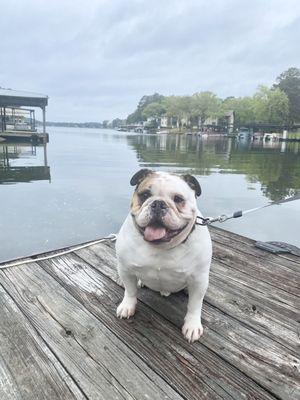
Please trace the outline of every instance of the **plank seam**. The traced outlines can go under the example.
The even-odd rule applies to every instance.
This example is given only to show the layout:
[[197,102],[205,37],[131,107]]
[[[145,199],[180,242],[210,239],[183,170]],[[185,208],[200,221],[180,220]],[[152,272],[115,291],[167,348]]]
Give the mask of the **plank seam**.
[[[300,263],[296,263],[295,268],[292,268],[286,265],[281,264],[279,261],[271,260],[262,256],[258,256],[257,254],[249,254],[249,252],[242,250],[244,249],[239,248],[235,248],[229,245],[228,244],[229,249],[233,252],[239,253],[241,256],[245,256],[249,257],[249,255],[254,258],[258,259],[260,261],[267,261],[267,264],[271,265],[270,266],[270,267],[274,266],[283,270],[283,274],[284,272],[295,273],[295,275],[300,276],[300,272],[299,267],[300,267]],[[213,241],[213,245],[215,242],[218,246],[222,247],[226,246],[226,244],[218,239],[219,238],[214,238]],[[251,246],[249,246],[249,250],[251,250]],[[290,260],[286,259],[285,260],[290,262]]]
[[[212,232],[212,236],[217,235],[219,235],[224,238],[227,239],[229,234],[235,237],[233,238],[240,243],[241,243],[248,247],[252,247],[256,241],[250,238],[244,237],[233,232],[225,230],[225,229],[218,228],[214,226]],[[299,266],[300,262],[291,257],[289,257],[283,254],[277,254],[277,256]],[[251,241],[251,243],[249,243],[243,240],[243,238],[245,238]],[[217,241],[215,237],[213,237],[213,241]],[[275,260],[268,260],[271,262],[275,262]],[[268,253],[266,254],[270,255],[273,253]],[[263,259],[263,256],[259,257]],[[215,229],[216,232],[214,232]]]
[[[216,259],[213,255],[213,259],[214,261],[226,266],[227,267],[244,274],[249,277],[253,278],[253,276],[249,274],[244,271],[242,271],[238,268],[234,267],[234,265],[233,264],[229,264],[225,261],[217,258]],[[265,284],[277,289],[284,291],[286,294],[290,295],[291,293],[290,293],[285,289],[284,289],[281,287],[276,286],[272,283],[263,279],[260,280]],[[300,294],[298,295],[294,293],[291,294],[296,297],[300,297]]]
[[[44,339],[40,334],[38,331],[31,322],[30,320],[20,307],[8,290],[4,287],[2,283],[0,281],[0,284],[5,293],[7,294],[21,314],[26,320],[33,330],[49,351],[57,361],[61,367],[66,373],[70,378],[72,382],[76,388],[85,399],[88,400],[87,396],[74,379],[72,375],[66,367],[62,362],[55,352],[51,347]],[[61,373],[57,368],[55,364],[46,356],[53,367],[57,372],[58,374],[74,396],[77,397],[73,390],[66,381],[61,374]],[[43,349],[40,350],[44,353]]]
[[[81,343],[77,340],[77,339],[73,334],[73,338],[82,350],[97,364],[105,369],[108,375],[114,379],[124,390],[132,399],[138,400],[134,395],[129,392],[128,391],[116,377],[116,376],[111,373],[106,367],[106,366],[95,359],[86,348],[83,347]],[[126,399],[123,394],[119,391],[119,388],[114,385],[114,386],[119,393],[122,398]],[[109,383],[112,383],[107,379],[106,377],[106,381]],[[89,312],[89,310],[85,310],[88,312]]]

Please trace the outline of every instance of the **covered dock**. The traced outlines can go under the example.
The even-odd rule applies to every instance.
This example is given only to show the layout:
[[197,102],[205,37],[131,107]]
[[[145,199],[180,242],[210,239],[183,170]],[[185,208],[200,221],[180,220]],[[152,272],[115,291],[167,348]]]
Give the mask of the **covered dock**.
[[[44,143],[48,142],[48,136],[46,132],[46,107],[48,104],[48,96],[36,93],[0,88],[0,138],[9,141],[23,141],[40,142]],[[42,111],[42,133],[37,132],[35,120],[35,108],[40,108]]]
[[214,250],[209,290],[206,295],[203,310],[204,334],[199,342],[190,345],[183,337],[180,330],[185,312],[187,298],[184,291],[166,298],[146,288],[140,289],[137,313],[133,319],[121,320],[116,318],[116,308],[123,296],[123,288],[118,285],[114,244],[109,240],[80,249],[75,247],[56,252],[28,258],[28,263],[19,265],[0,264],[0,399],[5,400],[65,400],[70,399],[109,400],[113,399],[140,400],[213,400],[217,399],[284,400],[300,399],[299,351],[300,269],[300,258],[295,255],[285,254],[275,255],[255,247],[253,240],[216,228],[211,228]]

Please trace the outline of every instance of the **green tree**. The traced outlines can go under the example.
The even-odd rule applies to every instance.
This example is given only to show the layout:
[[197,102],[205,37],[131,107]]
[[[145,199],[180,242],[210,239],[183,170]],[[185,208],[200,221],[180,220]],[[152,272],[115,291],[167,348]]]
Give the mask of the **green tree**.
[[154,102],[159,103],[164,99],[164,96],[157,93],[152,94],[154,95],[144,95],[140,100],[137,107],[138,110],[142,110],[149,104]]
[[192,115],[192,101],[191,96],[180,96],[178,99],[178,116],[180,120],[180,124],[181,122],[181,120],[184,119],[186,120],[186,125],[189,126],[190,124],[190,119]]
[[126,120],[128,124],[133,124],[143,120],[141,113],[137,110],[134,111],[134,112],[128,115],[127,120]]
[[224,113],[232,110],[234,111],[235,123],[240,126],[253,122],[255,120],[254,103],[252,97],[243,97],[237,98],[233,97],[229,97],[223,101],[220,110],[220,114],[224,115]]
[[282,124],[286,122],[288,118],[289,108],[289,102],[285,93],[278,88],[274,89],[270,89],[265,86],[260,86],[255,94],[251,97],[246,97],[238,98],[230,97],[224,100],[220,109],[220,114],[224,114],[226,111],[233,110],[235,115],[235,123],[240,126],[254,122],[263,123],[267,123]]
[[127,117],[127,123],[135,123],[143,121],[147,120],[143,114],[144,109],[151,103],[155,103],[153,102],[159,103],[163,101],[164,98],[165,97],[157,93],[152,94],[154,95],[145,95],[141,98],[135,111]]
[[151,102],[153,103],[149,103],[143,110],[142,112],[142,116],[145,120],[146,119],[150,117],[154,118],[158,118],[163,115],[166,111],[166,108],[165,108],[163,103],[159,102]]
[[171,95],[173,96],[169,96],[164,99],[164,104],[166,111],[166,115],[171,118],[173,117],[175,118],[177,117],[178,109],[178,96]]
[[117,118],[113,120],[112,123],[112,128],[116,128],[121,126],[123,122],[121,119]]
[[198,116],[202,126],[205,121],[208,117],[213,117],[218,116],[220,109],[221,104],[221,100],[217,96],[217,95],[209,91],[202,92],[193,94],[192,99],[191,112],[193,116]]
[[164,99],[163,104],[167,113],[165,114],[173,120],[176,120],[177,125],[178,126],[176,127],[181,129],[182,125],[182,118],[186,119],[186,124],[189,125],[189,121],[191,114],[191,97],[189,96],[169,96]]
[[265,86],[260,86],[256,92],[253,97],[253,105],[255,117],[255,122],[262,122],[278,124],[282,124],[286,122],[288,118],[289,114],[289,101],[287,95],[282,91],[278,88],[274,89],[270,89]]
[[173,96],[169,96],[164,99],[164,104],[166,111],[166,116],[170,118],[171,118],[172,124],[173,127],[173,121],[176,120],[177,126],[178,128],[179,126],[179,121],[180,117],[179,115],[181,112],[179,104],[179,96],[177,96],[171,95]]
[[279,75],[276,80],[277,84],[273,86],[282,90],[287,96],[289,100],[289,118],[290,122],[300,122],[300,68],[290,68]]

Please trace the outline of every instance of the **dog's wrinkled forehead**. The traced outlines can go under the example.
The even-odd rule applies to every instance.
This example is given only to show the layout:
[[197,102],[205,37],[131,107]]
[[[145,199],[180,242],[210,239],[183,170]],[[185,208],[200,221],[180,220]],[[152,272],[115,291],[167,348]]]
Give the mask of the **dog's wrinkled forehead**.
[[139,191],[143,189],[150,189],[153,195],[161,195],[162,193],[171,192],[177,191],[188,196],[191,192],[192,188],[195,197],[200,196],[201,192],[201,188],[199,183],[196,178],[188,174],[179,176],[179,175],[172,174],[160,171],[153,171],[149,169],[141,169],[131,178],[130,183],[131,185],[136,187]]

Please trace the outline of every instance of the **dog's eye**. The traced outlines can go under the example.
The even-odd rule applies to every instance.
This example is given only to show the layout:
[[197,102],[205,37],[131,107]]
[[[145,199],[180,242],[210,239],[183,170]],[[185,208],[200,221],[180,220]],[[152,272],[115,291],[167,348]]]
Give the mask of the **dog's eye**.
[[183,201],[184,203],[184,198],[180,197],[182,196],[176,195],[174,197],[174,202],[178,204],[182,203]]
[[139,197],[142,202],[146,201],[147,199],[151,197],[151,192],[149,191],[145,191],[141,193],[139,193]]

